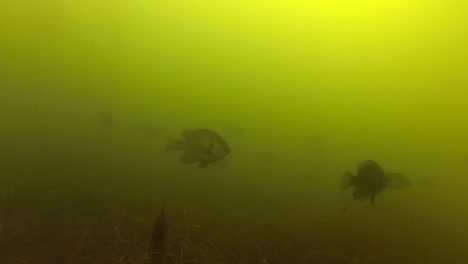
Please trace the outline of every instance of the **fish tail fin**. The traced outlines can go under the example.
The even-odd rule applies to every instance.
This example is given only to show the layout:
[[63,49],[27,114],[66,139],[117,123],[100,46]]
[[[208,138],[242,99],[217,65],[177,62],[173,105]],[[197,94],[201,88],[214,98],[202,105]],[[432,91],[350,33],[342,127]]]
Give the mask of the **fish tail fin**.
[[405,176],[401,174],[393,172],[390,172],[386,173],[387,180],[387,184],[386,187],[388,188],[397,189],[401,189],[408,186],[412,185],[411,181]]
[[167,153],[179,150],[183,150],[185,145],[183,141],[169,138],[166,141],[165,152]]
[[352,186],[352,180],[354,176],[348,171],[344,172],[341,179],[340,190],[344,191],[345,190]]

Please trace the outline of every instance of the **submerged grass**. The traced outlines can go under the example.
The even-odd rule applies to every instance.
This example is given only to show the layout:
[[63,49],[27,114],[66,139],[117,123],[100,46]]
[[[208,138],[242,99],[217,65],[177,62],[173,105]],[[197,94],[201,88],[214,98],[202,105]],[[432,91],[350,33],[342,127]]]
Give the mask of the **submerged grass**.
[[[121,207],[116,211],[114,206],[103,204],[97,208],[92,203],[78,211],[67,201],[57,202],[55,206],[30,208],[26,210],[5,210],[5,197],[3,197],[2,212],[12,212],[3,225],[3,231],[0,235],[0,263],[66,263],[70,264],[91,263],[146,264],[148,260],[147,249],[157,211],[157,206],[148,214],[148,208],[135,213],[135,208]],[[277,223],[267,223],[259,216],[237,217],[236,221],[215,221],[203,211],[197,213],[171,210],[169,250],[166,263],[180,264],[186,263],[296,263],[350,264],[363,263],[424,263],[422,262],[405,262],[401,255],[397,261],[377,249],[362,249],[360,253],[352,253],[359,248],[349,244],[351,240],[356,245],[360,245],[357,234],[341,232],[330,234],[328,230],[314,229],[313,226],[293,227]]]
[[[226,193],[202,195],[200,191],[191,193],[190,190],[204,187],[205,181],[198,185],[177,185],[180,189],[172,194],[143,188],[133,191],[131,185],[114,185],[111,193],[105,184],[112,183],[90,177],[88,182],[80,178],[47,178],[35,178],[28,182],[14,184],[13,192],[3,193],[0,208],[0,264],[17,263],[61,263],[72,264],[87,263],[146,264],[148,260],[148,248],[155,221],[160,211],[162,198],[167,201],[167,212],[169,228],[167,263],[207,263],[247,264],[254,263],[350,264],[388,264],[447,263],[416,252],[405,251],[399,246],[386,241],[386,231],[379,228],[387,226],[379,224],[375,229],[366,227],[372,214],[365,218],[351,210],[331,216],[329,209],[321,209],[321,203],[305,203],[301,193],[296,197],[290,195],[280,199],[277,193],[262,194],[246,189],[223,189]],[[375,212],[378,208],[367,208]],[[234,200],[229,199],[240,193]],[[219,185],[220,190],[225,185]]]

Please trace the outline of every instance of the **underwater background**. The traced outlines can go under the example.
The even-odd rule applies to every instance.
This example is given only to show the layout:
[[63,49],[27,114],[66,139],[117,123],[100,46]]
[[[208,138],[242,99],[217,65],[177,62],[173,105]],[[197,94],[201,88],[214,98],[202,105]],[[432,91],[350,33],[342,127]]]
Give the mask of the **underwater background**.
[[[147,249],[154,222],[165,200],[169,230],[167,263],[413,263],[468,263],[468,224],[468,1],[383,0],[329,1],[287,1],[77,0],[4,0],[0,6],[0,263],[147,263]],[[339,191],[341,176],[346,169],[356,174],[356,164],[369,158],[377,161],[385,171],[399,171],[413,182],[409,189],[386,190],[377,196],[374,207],[367,201],[354,201],[350,192]],[[233,151],[222,160],[202,168],[181,162],[177,154],[163,151],[168,138],[178,138],[184,129],[209,128],[219,133]]]

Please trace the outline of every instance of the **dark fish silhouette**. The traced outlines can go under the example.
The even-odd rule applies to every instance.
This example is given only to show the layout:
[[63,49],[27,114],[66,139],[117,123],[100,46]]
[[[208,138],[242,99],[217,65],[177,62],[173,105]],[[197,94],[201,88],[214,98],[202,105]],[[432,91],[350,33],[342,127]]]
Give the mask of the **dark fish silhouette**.
[[166,264],[166,256],[167,244],[166,244],[168,229],[167,217],[165,211],[165,203],[164,201],[159,215],[155,223],[152,235],[149,246],[148,254],[149,260],[149,264]]
[[341,187],[340,185],[341,190],[345,190],[352,186],[354,187],[353,194],[353,198],[363,200],[370,198],[371,203],[375,204],[375,196],[380,193],[386,188],[400,189],[412,184],[405,176],[394,172],[385,173],[381,167],[373,160],[367,160],[362,162],[358,165],[356,177],[348,171],[345,172],[342,178]]
[[231,150],[222,137],[217,133],[209,129],[195,129],[193,130],[184,130],[181,134],[184,140],[168,140],[166,148],[167,151],[173,151],[180,150],[185,152],[181,157],[181,161],[185,163],[199,163],[198,167],[205,167],[207,164],[221,160],[232,151]]

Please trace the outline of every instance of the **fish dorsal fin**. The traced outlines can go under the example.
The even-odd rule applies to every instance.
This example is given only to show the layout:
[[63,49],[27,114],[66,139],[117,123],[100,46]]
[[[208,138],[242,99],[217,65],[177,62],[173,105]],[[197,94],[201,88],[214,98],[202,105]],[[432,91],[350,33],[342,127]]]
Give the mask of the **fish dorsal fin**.
[[386,172],[387,183],[386,187],[388,188],[395,189],[401,189],[409,186],[412,185],[411,181],[405,176],[401,174],[393,172],[388,172],[387,174]]
[[186,129],[181,131],[181,135],[183,138],[187,138],[194,134],[197,130],[195,129]]
[[358,174],[363,171],[372,166],[373,166],[377,165],[378,167],[377,163],[375,161],[371,160],[367,160],[360,162],[358,165],[357,170]]

